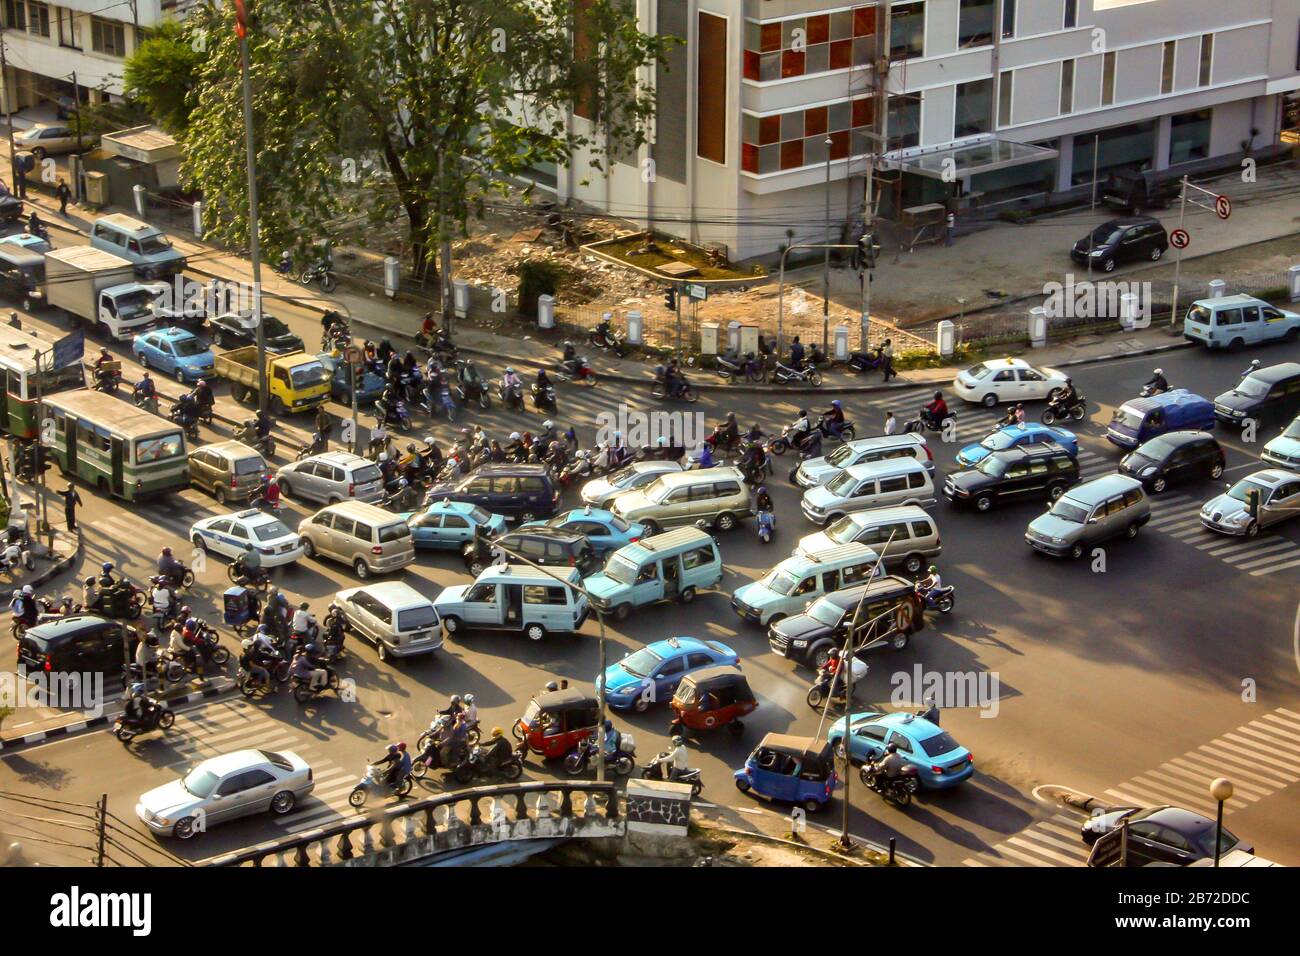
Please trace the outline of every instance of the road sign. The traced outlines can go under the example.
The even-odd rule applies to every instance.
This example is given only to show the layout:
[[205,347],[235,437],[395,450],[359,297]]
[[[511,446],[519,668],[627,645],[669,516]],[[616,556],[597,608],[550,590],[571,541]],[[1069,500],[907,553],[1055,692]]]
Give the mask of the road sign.
[[80,363],[84,356],[84,331],[77,330],[72,332],[55,342],[53,349],[53,367],[57,370]]
[[1121,826],[1114,829],[1098,838],[1094,843],[1087,861],[1087,867],[1106,867],[1122,865],[1124,854],[1124,846],[1125,828]]
[[1177,249],[1185,249],[1190,243],[1190,235],[1185,229],[1175,229],[1170,235],[1170,244]]
[[693,299],[702,301],[707,299],[707,286],[699,284],[686,284],[686,292],[687,296]]
[[1220,195],[1215,198],[1215,211],[1219,218],[1226,221],[1230,216],[1232,211],[1232,205],[1228,196]]

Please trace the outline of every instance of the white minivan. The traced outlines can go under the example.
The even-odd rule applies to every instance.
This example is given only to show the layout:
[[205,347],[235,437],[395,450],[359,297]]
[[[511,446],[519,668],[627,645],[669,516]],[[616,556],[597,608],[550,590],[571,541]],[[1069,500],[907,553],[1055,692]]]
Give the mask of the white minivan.
[[387,581],[339,591],[334,598],[342,610],[348,630],[376,647],[380,661],[432,653],[443,646],[442,631],[438,615],[430,600],[405,582]]

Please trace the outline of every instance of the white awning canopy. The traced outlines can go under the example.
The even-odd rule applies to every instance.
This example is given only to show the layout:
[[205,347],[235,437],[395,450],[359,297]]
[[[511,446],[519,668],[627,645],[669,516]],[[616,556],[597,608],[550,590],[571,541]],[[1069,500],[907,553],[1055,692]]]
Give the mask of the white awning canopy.
[[1053,159],[1060,155],[1058,150],[1021,143],[987,134],[932,146],[900,150],[885,154],[882,163],[884,167],[931,178],[952,181],[1005,168]]

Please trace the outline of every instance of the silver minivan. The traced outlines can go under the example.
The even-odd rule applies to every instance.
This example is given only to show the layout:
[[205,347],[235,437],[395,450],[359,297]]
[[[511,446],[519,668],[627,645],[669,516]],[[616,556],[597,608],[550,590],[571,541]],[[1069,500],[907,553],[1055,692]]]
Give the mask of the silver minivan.
[[826,456],[806,460],[791,470],[790,479],[793,484],[805,489],[825,484],[846,468],[865,463],[897,458],[912,458],[920,462],[933,474],[935,467],[933,456],[923,435],[915,432],[906,432],[860,439],[843,444]]
[[358,578],[365,580],[376,574],[398,570],[412,563],[415,558],[414,540],[408,525],[400,516],[371,504],[360,502],[343,502],[328,506],[300,523],[299,529],[305,558],[327,557],[352,566]]
[[90,237],[91,246],[117,255],[131,262],[138,276],[145,279],[165,278],[182,272],[187,264],[185,256],[174,248],[171,242],[162,231],[147,223],[123,214],[113,214],[97,218],[92,227]]
[[278,469],[277,478],[283,494],[297,499],[333,503],[350,500],[373,503],[383,499],[383,482],[379,467],[367,458],[340,451],[325,453],[287,464]]
[[814,555],[831,548],[852,543],[867,544],[878,554],[883,553],[885,566],[891,570],[898,566],[915,575],[942,552],[942,544],[935,519],[919,506],[905,506],[882,508],[848,514],[824,530],[801,538],[795,550],[795,554]]
[[380,661],[432,653],[443,646],[441,623],[432,601],[403,581],[377,583],[338,592],[335,599],[341,608],[349,631],[376,646]]
[[1082,557],[1088,547],[1103,540],[1122,535],[1132,540],[1150,517],[1149,500],[1140,481],[1123,475],[1112,474],[1076,486],[1058,498],[1049,511],[1030,522],[1025,535],[1025,541],[1037,551],[1056,556]]
[[833,523],[849,513],[890,506],[908,504],[927,507],[936,503],[935,488],[930,471],[919,461],[910,456],[855,465],[841,472],[825,485],[807,489],[802,500],[802,511],[810,521],[822,526]]

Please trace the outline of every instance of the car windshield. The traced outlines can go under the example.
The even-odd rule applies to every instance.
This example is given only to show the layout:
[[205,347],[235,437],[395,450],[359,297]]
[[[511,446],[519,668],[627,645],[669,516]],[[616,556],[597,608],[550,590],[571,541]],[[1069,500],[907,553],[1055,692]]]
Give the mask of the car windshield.
[[617,582],[623,584],[632,584],[636,579],[639,570],[637,565],[625,557],[616,553],[609,560],[604,569],[605,575]]
[[1247,499],[1247,492],[1253,490],[1259,493],[1261,501],[1266,500],[1268,495],[1268,488],[1248,478],[1238,482],[1227,492],[1228,496],[1238,501],[1245,502]]
[[181,357],[191,357],[202,354],[208,350],[202,342],[196,338],[183,338],[173,340],[173,347],[176,354]]
[[1085,244],[1089,243],[1094,246],[1103,246],[1108,244],[1117,238],[1123,230],[1111,223],[1106,223],[1099,226],[1090,233],[1085,239]]
[[1283,431],[1281,437],[1297,440],[1300,440],[1300,418],[1297,418]]
[[208,798],[220,782],[220,778],[209,770],[200,768],[196,768],[183,778],[181,782],[183,788],[193,796],[201,798]]
[[395,524],[385,526],[379,529],[379,542],[382,543],[397,541],[410,536],[410,530],[408,525],[404,522],[400,522]]
[[828,627],[838,627],[842,616],[840,608],[832,601],[818,601],[813,603],[806,613],[813,620]]
[[1145,416],[1142,414],[1126,406],[1122,406],[1114,411],[1112,422],[1113,425],[1121,425],[1131,430],[1136,431],[1139,429]]
[[607,520],[607,523],[616,530],[621,533],[627,532],[631,527],[631,523],[620,517],[612,514]]
[[1189,310],[1186,317],[1188,321],[1195,323],[1209,325],[1213,314],[1211,310],[1201,305],[1194,305]]
[[1000,450],[1004,450],[1013,446],[1016,440],[1016,436],[1004,431],[999,430],[986,437],[981,443],[982,447],[995,451]]
[[839,467],[845,467],[850,460],[853,454],[853,450],[849,445],[845,444],[838,448],[830,455],[826,459],[827,463]]
[[957,750],[960,746],[954,738],[945,731],[920,741],[921,746],[929,757],[936,757]]
[[1162,436],[1148,441],[1135,451],[1134,455],[1148,460],[1152,462],[1161,461],[1166,458],[1178,447],[1166,437]]
[[632,676],[642,678],[648,676],[663,659],[660,655],[656,654],[648,648],[643,648],[625,659],[621,663],[622,668]]
[[1087,507],[1063,497],[1054,504],[1049,513],[1056,517],[1069,522],[1082,524],[1086,522],[1089,512]]
[[988,374],[989,368],[985,365],[980,363],[966,370],[966,375],[973,379],[981,379]]
[[646,497],[653,503],[659,504],[663,502],[671,490],[670,486],[661,479],[656,479],[645,492]]
[[1269,385],[1256,378],[1248,376],[1242,379],[1233,391],[1251,398],[1264,398],[1268,393]]
[[256,536],[259,541],[268,541],[293,535],[288,527],[278,520],[275,520],[258,526],[253,529]]
[[299,389],[306,388],[327,383],[330,375],[321,362],[313,362],[308,364],[301,365],[292,369],[290,374],[294,388]]
[[491,524],[492,516],[486,509],[476,506],[466,513],[473,521],[477,524],[486,525]]
[[799,583],[801,579],[793,575],[787,570],[777,567],[770,572],[759,582],[777,595],[788,596]]
[[852,476],[848,471],[841,471],[833,480],[828,483],[827,487],[830,492],[840,496],[847,496],[851,495],[857,483],[857,479]]
[[852,543],[855,539],[858,529],[852,518],[846,516],[835,523],[826,531],[827,537],[832,541],[838,544]]
[[608,480],[612,486],[620,489],[628,487],[637,476],[637,471],[631,467],[626,467],[612,474]]
[[144,238],[140,240],[141,251],[145,254],[151,254],[164,252],[171,249],[172,245],[168,239],[161,235],[152,235]]
[[437,622],[437,613],[431,605],[401,610],[398,615],[397,626],[398,631],[405,632],[423,630],[433,627]]
[[980,462],[976,469],[977,471],[990,477],[997,479],[1004,477],[1007,467],[1007,463],[1000,458],[990,455]]
[[267,336],[276,337],[287,336],[292,334],[289,328],[280,320],[276,317],[263,314],[263,322]]

